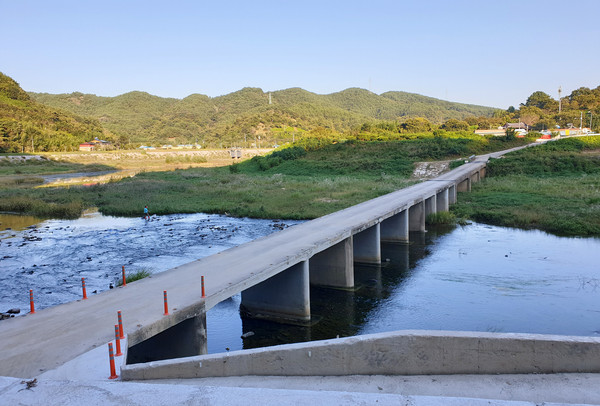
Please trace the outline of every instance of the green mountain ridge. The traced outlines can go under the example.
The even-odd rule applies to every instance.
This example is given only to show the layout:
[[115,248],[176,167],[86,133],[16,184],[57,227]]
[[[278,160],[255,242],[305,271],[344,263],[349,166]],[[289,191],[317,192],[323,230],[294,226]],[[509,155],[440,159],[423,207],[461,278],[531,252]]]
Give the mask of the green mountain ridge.
[[111,134],[105,131],[97,119],[82,116],[57,108],[46,106],[34,100],[19,85],[16,81],[0,72],[0,152],[31,152],[53,150],[77,150],[80,143],[99,137],[110,138]]
[[[64,94],[28,93],[32,98],[40,103],[98,119],[106,129],[119,136],[125,137],[131,142],[179,143],[198,142],[205,144],[232,144],[247,137],[254,139],[261,135],[267,136],[290,127],[294,131],[305,131],[321,127],[342,131],[350,130],[367,122],[415,117],[423,117],[438,124],[452,118],[460,120],[470,116],[491,116],[497,109],[481,106],[454,103],[406,92],[389,92],[379,95],[364,89],[352,88],[326,95],[321,95],[297,88],[266,92],[259,88],[247,87],[224,96],[212,97],[199,94],[192,94],[182,99],[164,98],[136,91],[113,97],[105,97],[79,93]],[[272,99],[269,105],[269,93]]]

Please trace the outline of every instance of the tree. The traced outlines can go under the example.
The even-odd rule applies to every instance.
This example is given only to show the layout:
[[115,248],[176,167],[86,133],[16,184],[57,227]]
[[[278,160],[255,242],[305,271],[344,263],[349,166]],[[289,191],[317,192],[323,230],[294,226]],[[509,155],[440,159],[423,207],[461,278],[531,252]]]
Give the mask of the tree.
[[558,105],[557,101],[553,99],[549,95],[544,92],[540,91],[536,91],[530,95],[525,104],[525,106],[530,107],[536,107],[540,109],[547,110],[552,110],[557,109]]
[[568,98],[570,103],[570,107],[574,109],[590,110],[600,105],[600,87],[593,90],[586,87],[582,87],[573,91]]
[[535,106],[527,107],[529,106],[522,106],[519,113],[520,121],[524,123],[529,126],[535,125],[540,119],[544,115],[541,109]]
[[404,121],[400,126],[403,132],[413,133],[422,132],[430,132],[432,129],[432,125],[427,119],[420,117],[410,118]]
[[449,131],[465,131],[469,129],[469,125],[467,122],[459,120],[453,119],[449,119],[440,127],[443,129]]
[[556,120],[553,118],[543,118],[538,121],[534,124],[532,128],[537,131],[546,130],[551,130],[555,128],[556,124]]

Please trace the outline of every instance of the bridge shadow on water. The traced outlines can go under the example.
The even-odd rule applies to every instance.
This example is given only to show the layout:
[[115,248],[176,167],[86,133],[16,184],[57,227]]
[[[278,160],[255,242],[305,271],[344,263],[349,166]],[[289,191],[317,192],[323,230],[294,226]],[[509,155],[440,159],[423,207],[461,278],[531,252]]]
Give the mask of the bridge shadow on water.
[[355,289],[351,290],[334,289],[315,286],[310,287],[310,300],[312,323],[307,326],[284,324],[241,316],[243,338],[242,349],[250,349],[276,345],[352,336],[360,334],[365,324],[375,314],[378,307],[383,306],[393,293],[403,289],[403,285],[409,283],[416,264],[430,253],[428,247],[433,239],[452,230],[447,229],[420,233],[411,233],[409,243],[382,243],[382,264],[378,265],[355,263],[354,268]]
[[[231,350],[250,349],[286,344],[360,335],[366,324],[377,320],[385,307],[389,305],[410,283],[419,262],[430,254],[431,241],[452,229],[411,233],[409,243],[381,243],[382,264],[374,264],[354,263],[354,289],[339,289],[314,286],[310,287],[311,322],[303,324],[287,324],[261,319],[246,317],[240,303],[240,294],[220,303],[206,314],[206,330],[204,330],[204,321],[191,319],[174,326],[155,336],[130,348],[128,355],[129,364],[196,355],[200,352],[219,353]],[[199,344],[195,332],[207,331],[206,346]],[[389,331],[399,329],[391,325]],[[203,326],[195,326],[194,323],[202,323]]]

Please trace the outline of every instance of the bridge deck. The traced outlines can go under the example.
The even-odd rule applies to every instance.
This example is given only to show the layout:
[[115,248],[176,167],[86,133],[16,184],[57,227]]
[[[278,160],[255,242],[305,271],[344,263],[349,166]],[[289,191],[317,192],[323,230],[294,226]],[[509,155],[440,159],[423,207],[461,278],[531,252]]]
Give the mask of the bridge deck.
[[[29,378],[56,367],[100,345],[104,345],[114,338],[114,325],[117,321],[117,310],[121,310],[126,335],[166,319],[163,315],[162,291],[167,290],[170,311],[173,325],[178,311],[199,304],[208,310],[218,303],[268,278],[358,232],[369,227],[425,198],[432,196],[445,185],[459,182],[485,165],[488,156],[483,156],[475,162],[464,165],[438,178],[415,185],[314,220],[294,226],[271,235],[155,275],[149,278],[81,300],[41,310],[33,314],[2,321],[0,325],[0,341],[4,344],[0,355],[0,375]],[[200,275],[205,276],[207,298],[202,304],[200,282]]]

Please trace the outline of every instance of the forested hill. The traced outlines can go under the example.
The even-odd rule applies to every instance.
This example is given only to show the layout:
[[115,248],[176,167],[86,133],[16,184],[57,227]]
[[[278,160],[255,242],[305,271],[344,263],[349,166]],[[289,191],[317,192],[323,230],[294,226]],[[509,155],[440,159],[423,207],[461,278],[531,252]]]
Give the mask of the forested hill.
[[43,105],[34,100],[11,78],[0,72],[0,152],[32,152],[52,150],[77,150],[80,143],[94,139],[95,137],[110,138],[110,134],[106,133],[97,119],[81,117],[70,112]]
[[410,93],[400,92],[389,92],[379,95],[363,89],[353,88],[327,95],[320,95],[298,88],[293,88],[272,92],[269,105],[269,94],[257,88],[245,88],[236,92],[217,97],[194,94],[183,99],[163,98],[140,92],[132,92],[114,97],[103,97],[79,93],[64,94],[28,93],[31,97],[40,103],[98,119],[106,129],[133,142],[181,143],[196,142],[209,144],[221,141],[226,144],[230,141],[263,134],[267,136],[274,131],[302,131],[322,127],[326,127],[341,131],[379,120],[395,120],[399,118],[424,117],[437,124],[452,118],[461,120],[469,116],[491,116],[496,109],[487,107],[454,103]]

